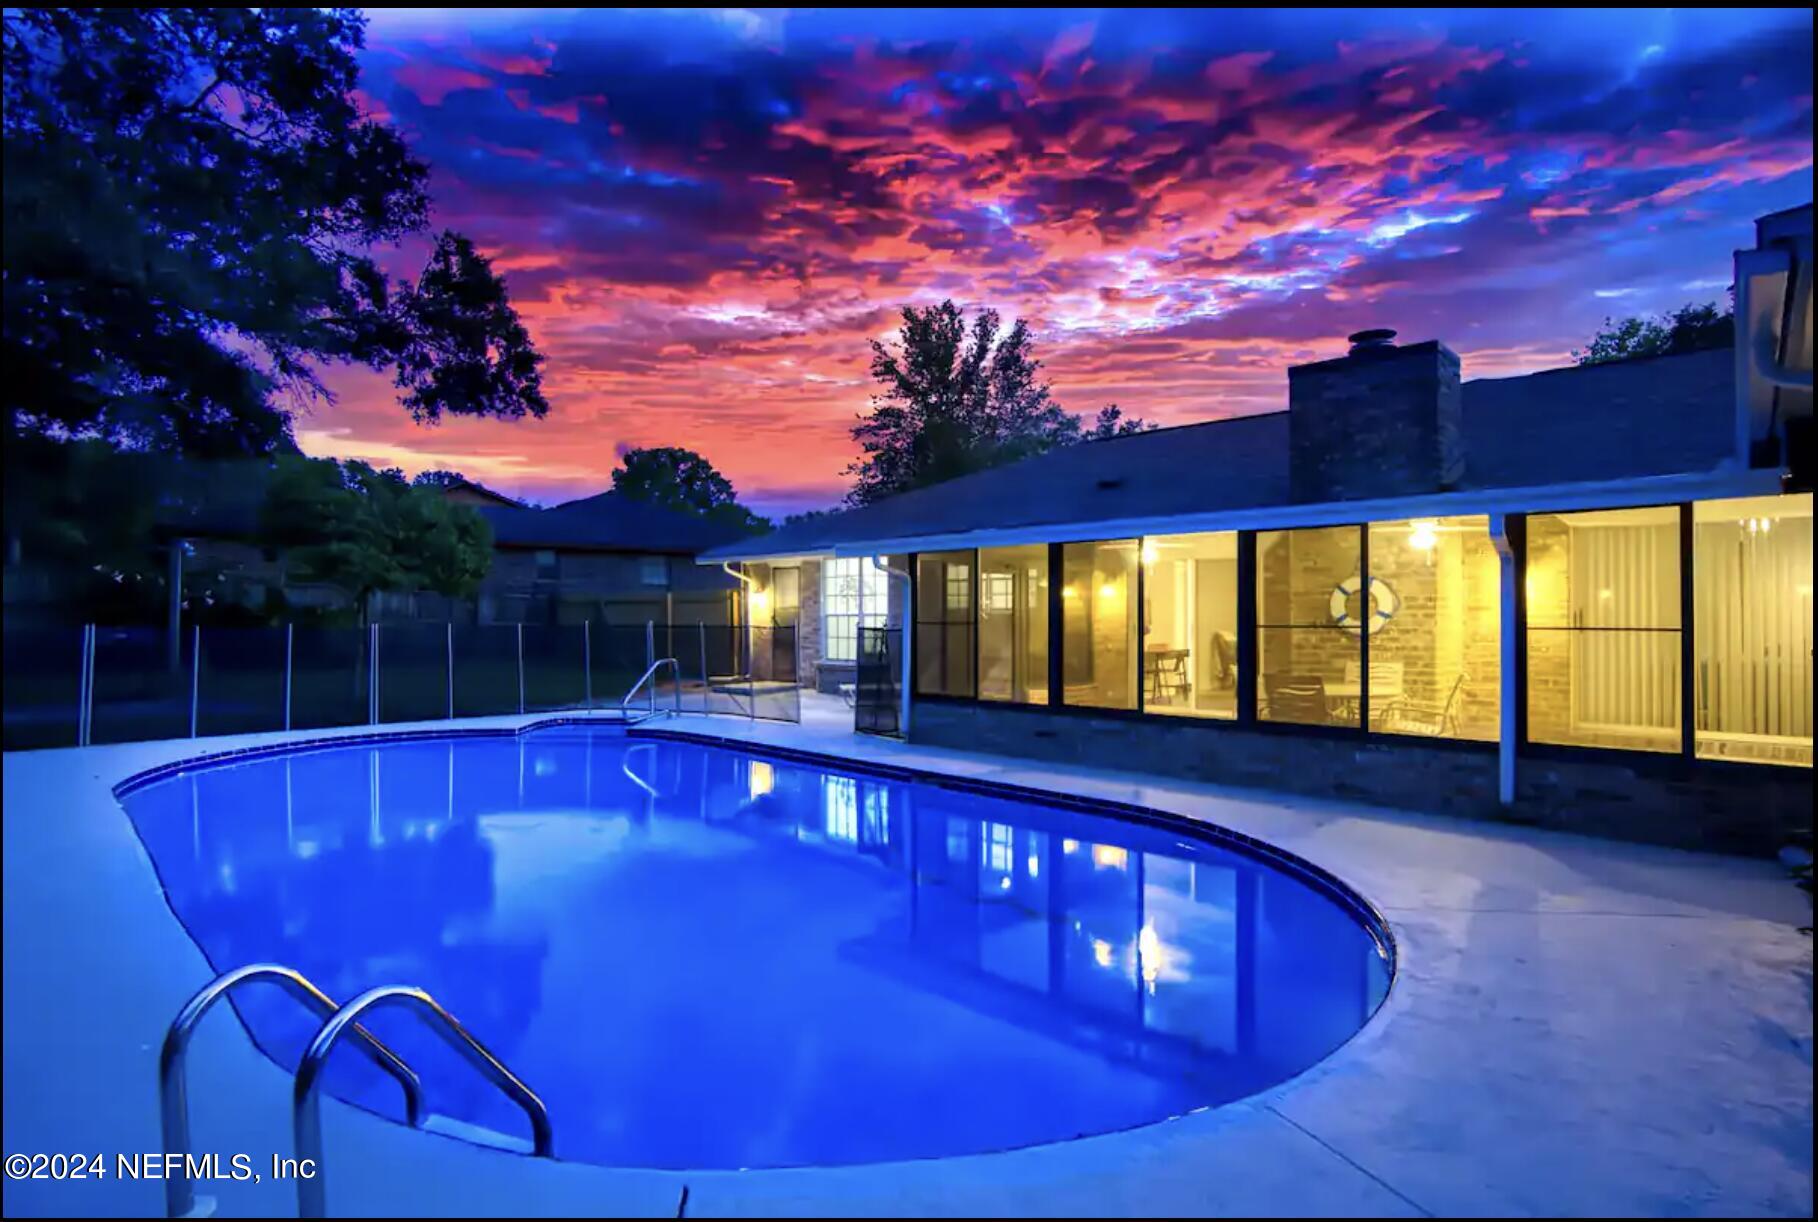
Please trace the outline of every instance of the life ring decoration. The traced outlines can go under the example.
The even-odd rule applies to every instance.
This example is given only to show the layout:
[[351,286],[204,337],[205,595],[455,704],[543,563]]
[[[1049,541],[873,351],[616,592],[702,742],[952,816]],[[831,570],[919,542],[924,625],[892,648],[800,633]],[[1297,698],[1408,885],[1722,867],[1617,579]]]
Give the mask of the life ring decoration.
[[[1363,628],[1370,636],[1379,633],[1399,611],[1400,599],[1393,587],[1382,578],[1374,577],[1369,580],[1369,610]],[[1352,602],[1363,588],[1363,580],[1359,575],[1354,575],[1335,585],[1329,599],[1329,611],[1332,619],[1340,627],[1352,632],[1360,631],[1359,619],[1350,610]]]

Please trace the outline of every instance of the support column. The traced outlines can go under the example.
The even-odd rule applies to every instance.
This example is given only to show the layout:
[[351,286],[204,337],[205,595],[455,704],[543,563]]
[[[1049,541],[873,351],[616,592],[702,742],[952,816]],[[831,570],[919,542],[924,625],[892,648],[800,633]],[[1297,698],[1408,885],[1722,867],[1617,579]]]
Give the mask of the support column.
[[1511,538],[1509,516],[1498,513],[1489,516],[1489,532],[1499,560],[1500,586],[1498,799],[1503,807],[1511,806],[1515,800],[1517,752],[1520,739],[1520,700],[1522,691],[1520,589],[1520,571],[1515,540]]
[[899,688],[900,709],[898,723],[898,734],[905,742],[909,738],[913,688],[914,592],[913,564],[906,562],[903,573],[902,610],[902,623],[900,631],[901,670]]

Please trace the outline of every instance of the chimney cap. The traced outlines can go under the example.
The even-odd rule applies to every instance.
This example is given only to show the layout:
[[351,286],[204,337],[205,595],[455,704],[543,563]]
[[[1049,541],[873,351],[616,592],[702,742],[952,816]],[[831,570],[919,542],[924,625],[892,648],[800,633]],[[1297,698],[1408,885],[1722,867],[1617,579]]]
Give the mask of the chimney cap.
[[1395,346],[1393,342],[1398,332],[1388,328],[1375,328],[1358,331],[1348,336],[1352,354],[1368,351],[1389,349]]

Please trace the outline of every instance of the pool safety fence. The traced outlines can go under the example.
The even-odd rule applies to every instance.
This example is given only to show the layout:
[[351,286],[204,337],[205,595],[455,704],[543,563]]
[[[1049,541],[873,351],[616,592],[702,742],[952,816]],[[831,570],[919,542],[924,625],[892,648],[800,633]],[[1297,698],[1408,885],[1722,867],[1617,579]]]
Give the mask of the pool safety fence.
[[659,676],[661,706],[696,712],[795,722],[801,718],[796,628],[649,622],[639,624],[499,625],[413,624],[334,629],[293,625],[263,628],[187,627],[174,637],[166,628],[86,626],[5,629],[4,748],[9,750],[463,718],[548,711],[617,709],[632,684],[660,656],[677,660]]

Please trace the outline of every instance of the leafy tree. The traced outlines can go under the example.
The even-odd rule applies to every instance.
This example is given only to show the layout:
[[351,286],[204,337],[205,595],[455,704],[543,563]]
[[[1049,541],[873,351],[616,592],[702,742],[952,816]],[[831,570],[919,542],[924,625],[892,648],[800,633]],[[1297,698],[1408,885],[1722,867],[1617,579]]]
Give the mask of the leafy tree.
[[1137,418],[1125,418],[1119,405],[1109,404],[1099,410],[1090,427],[1083,427],[1079,440],[1096,441],[1148,431],[1154,427]]
[[833,509],[810,509],[786,515],[780,524],[781,527],[788,527],[800,524],[804,524],[833,516],[840,511]]
[[374,249],[428,233],[427,170],[393,129],[362,114],[354,97],[365,20],[352,9],[8,9],[4,15],[4,336],[7,438],[30,432],[214,456],[292,451],[287,407],[325,394],[317,375],[324,361],[394,369],[404,404],[420,422],[448,415],[543,416],[539,356],[507,300],[503,284],[467,239],[447,231],[434,237],[422,275],[395,284],[372,257]]
[[166,568],[156,530],[160,508],[173,517],[195,501],[199,490],[172,477],[183,475],[151,453],[120,451],[100,442],[61,443],[38,437],[22,437],[9,446],[5,493],[11,546],[32,557],[45,601],[59,608],[66,622],[154,622],[162,612],[166,592]]
[[421,471],[412,481],[412,485],[440,488],[452,487],[472,483],[462,473],[444,469]]
[[1733,306],[1720,310],[1716,303],[1687,304],[1659,317],[1632,317],[1619,321],[1607,318],[1586,349],[1572,351],[1573,358],[1578,365],[1592,365],[1633,358],[1676,354],[1709,349],[1733,347],[1734,343]]
[[373,592],[384,590],[429,590],[457,598],[471,595],[485,576],[490,564],[492,537],[486,521],[470,507],[451,503],[433,487],[411,485],[397,469],[377,470],[363,462],[291,457],[279,459],[262,512],[262,538],[285,552],[287,572],[304,579],[324,582],[346,591],[365,615]]
[[1033,351],[1033,339],[1025,322],[1017,319],[1005,333],[995,310],[981,309],[968,327],[964,311],[950,300],[928,308],[904,307],[896,346],[872,340],[871,376],[884,388],[873,397],[871,411],[851,430],[864,455],[847,469],[856,481],[846,501],[860,505],[1080,441],[1140,431],[1149,427],[1140,420],[1124,419],[1115,404],[1102,410],[1090,429],[1054,401]]
[[612,475],[613,491],[630,498],[656,504],[685,515],[704,518],[753,534],[768,529],[770,522],[738,503],[735,486],[704,457],[681,446],[627,449]]

